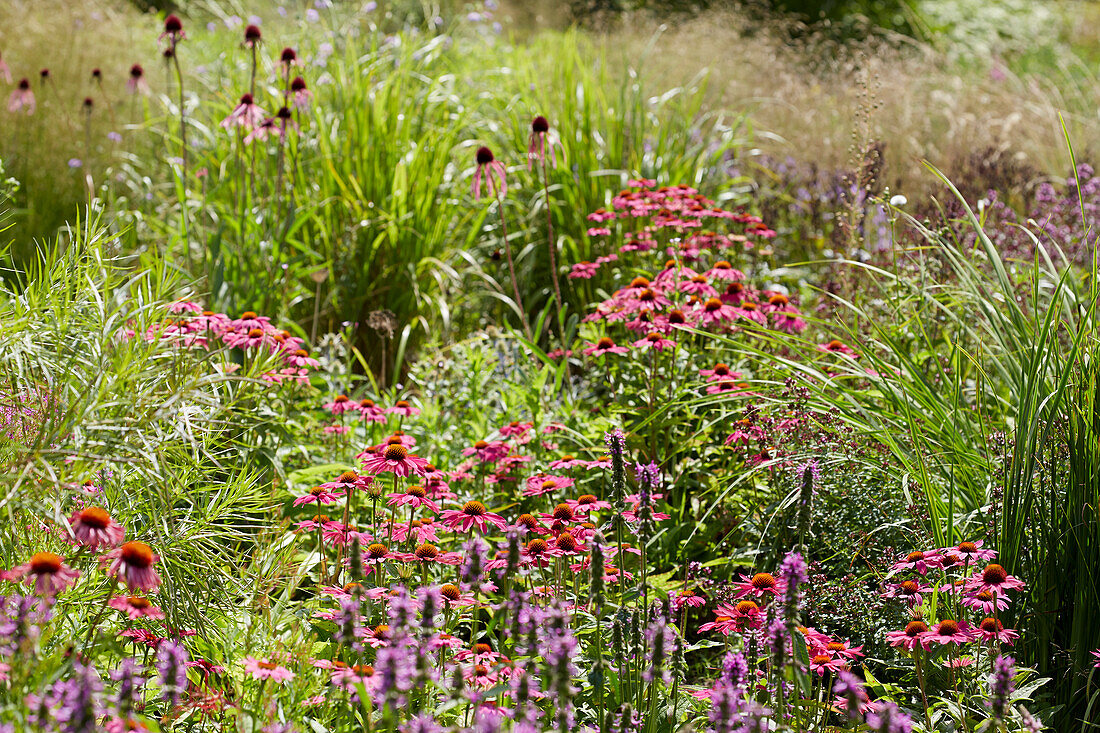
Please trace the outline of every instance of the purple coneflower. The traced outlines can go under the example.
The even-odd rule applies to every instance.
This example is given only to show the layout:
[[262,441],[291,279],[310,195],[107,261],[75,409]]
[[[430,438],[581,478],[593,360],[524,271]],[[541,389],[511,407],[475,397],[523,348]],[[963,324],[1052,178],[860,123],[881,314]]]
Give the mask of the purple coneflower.
[[[488,183],[492,195],[504,195],[507,189],[506,180],[506,170],[504,164],[495,159],[493,153],[488,147],[482,146],[477,149],[475,158],[477,166],[472,183],[472,190],[476,199],[480,199],[482,192],[482,184],[483,180]],[[497,182],[494,187],[494,178]]]
[[22,78],[9,98],[9,100],[7,108],[9,112],[17,112],[21,111],[29,115],[34,113],[36,108],[36,100],[28,79]]
[[146,543],[131,541],[101,557],[101,564],[106,566],[108,575],[127,586],[131,591],[140,590],[148,593],[156,591],[161,583],[160,577],[153,565],[160,559]]
[[113,548],[122,543],[126,530],[103,509],[98,507],[89,507],[75,513],[70,517],[69,522],[75,542],[94,551],[103,548]]

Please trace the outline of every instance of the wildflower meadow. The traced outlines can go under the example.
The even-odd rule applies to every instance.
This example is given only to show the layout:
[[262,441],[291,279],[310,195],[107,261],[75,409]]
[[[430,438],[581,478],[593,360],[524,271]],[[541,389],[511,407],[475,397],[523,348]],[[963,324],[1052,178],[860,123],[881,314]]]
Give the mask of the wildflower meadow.
[[950,0],[661,4],[321,0],[298,2],[14,2],[0,4],[0,516],[0,732],[232,731],[242,733],[811,733],[1077,733],[1100,729],[1100,354],[1095,226],[1100,208],[1097,12],[1079,3]]

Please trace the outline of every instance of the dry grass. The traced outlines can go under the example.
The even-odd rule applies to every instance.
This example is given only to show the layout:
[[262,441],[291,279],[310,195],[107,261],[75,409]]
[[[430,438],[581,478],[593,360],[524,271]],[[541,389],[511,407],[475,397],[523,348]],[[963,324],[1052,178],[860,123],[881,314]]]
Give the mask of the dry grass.
[[[871,140],[885,141],[886,184],[896,191],[921,190],[931,182],[920,164],[925,159],[949,171],[962,169],[961,164],[977,152],[993,147],[1044,173],[1063,174],[1069,166],[1058,114],[1064,115],[1077,153],[1100,149],[1100,119],[1095,112],[1100,101],[1100,84],[1094,72],[1074,60],[1068,49],[1040,74],[1016,75],[999,62],[981,61],[967,65],[949,61],[946,53],[909,40],[890,39],[843,47],[822,41],[795,46],[776,28],[750,26],[745,17],[728,11],[708,13],[664,26],[637,20],[609,32],[604,43],[613,58],[618,49],[651,79],[660,78],[670,85],[684,83],[704,69],[709,73],[709,91],[713,108],[749,113],[758,134],[759,150],[780,157],[789,156],[827,168],[849,165]],[[1099,16],[1093,12],[1089,25],[1094,26]]]

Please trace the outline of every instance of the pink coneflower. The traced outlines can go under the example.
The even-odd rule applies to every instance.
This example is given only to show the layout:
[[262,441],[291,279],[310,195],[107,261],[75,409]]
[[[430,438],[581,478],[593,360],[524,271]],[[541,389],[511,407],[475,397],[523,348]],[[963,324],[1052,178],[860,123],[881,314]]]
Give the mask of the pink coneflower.
[[1091,653],[1095,660],[1094,667],[1100,669],[1100,649],[1095,649]]
[[696,275],[679,283],[678,289],[682,292],[701,297],[709,298],[717,295],[717,290],[709,284],[708,279],[705,275]]
[[272,680],[276,682],[285,682],[295,678],[295,673],[286,668],[266,659],[257,659],[251,656],[247,656],[244,661],[244,670],[256,680]]
[[[477,165],[472,184],[472,190],[476,200],[480,199],[482,192],[482,184],[483,180],[488,183],[490,192],[493,196],[506,194],[507,187],[506,182],[506,168],[500,161],[495,160],[493,153],[488,147],[482,146],[477,149],[475,157]],[[494,179],[497,183],[494,187]]]
[[635,348],[647,348],[659,351],[676,347],[676,342],[668,339],[658,332],[651,332],[642,338],[632,343]]
[[990,614],[1001,610],[1005,610],[1009,605],[1008,597],[986,590],[981,590],[972,595],[967,595],[962,598],[962,604],[969,608],[980,611],[985,614]]
[[484,463],[495,463],[509,454],[510,447],[508,443],[501,441],[493,441],[477,440],[473,446],[462,449],[462,454],[466,456],[477,456],[478,460]]
[[501,427],[497,432],[504,437],[510,437],[523,438],[533,427],[533,423],[516,421],[511,421],[506,425]]
[[523,496],[539,496],[573,486],[576,481],[572,478],[550,475],[536,475],[528,478],[526,482],[527,485],[523,492]]
[[919,620],[909,621],[904,630],[888,632],[887,641],[891,646],[903,648],[912,652],[917,646],[927,650],[929,646],[927,636],[931,633],[926,623]]
[[588,461],[574,457],[576,456],[567,454],[549,463],[549,467],[553,469],[566,469],[578,466],[588,466]]
[[911,569],[923,575],[927,573],[929,569],[938,567],[941,559],[937,553],[933,552],[913,551],[908,554],[905,559],[894,564],[891,568],[892,571],[898,571],[907,569]]
[[38,552],[33,555],[28,562],[17,566],[7,571],[0,572],[0,579],[15,583],[22,582],[33,587],[35,593],[46,598],[52,598],[73,585],[79,576],[79,572],[65,565],[62,557],[50,552]]
[[145,76],[144,68],[139,64],[133,64],[130,69],[127,84],[128,91],[132,94],[142,93],[143,94],[148,93],[149,89]]
[[361,685],[369,694],[377,687],[379,680],[373,667],[368,664],[358,664],[337,668],[332,672],[331,681],[333,685],[349,691],[356,691]]
[[732,371],[728,365],[724,363],[718,363],[711,369],[703,369],[699,370],[699,375],[705,377],[710,381],[719,381],[725,379],[739,379],[742,375],[741,373]]
[[461,554],[453,552],[446,552],[440,551],[436,545],[426,542],[418,545],[412,553],[398,554],[397,558],[407,562],[433,562],[453,566],[460,565],[463,559]]
[[323,408],[329,410],[334,415],[339,415],[357,408],[359,404],[342,394],[338,394],[332,402],[323,404]]
[[159,39],[169,38],[173,45],[184,38],[185,36],[180,18],[174,14],[170,14],[165,19],[163,32],[159,37]]
[[721,260],[714,263],[713,267],[703,274],[708,278],[716,280],[735,281],[745,280],[745,276],[743,272],[733,267],[728,261]]
[[573,500],[565,502],[569,505],[579,514],[585,514],[595,511],[609,510],[611,506],[608,502],[601,500],[596,496],[592,494],[584,494]]
[[137,620],[141,618],[164,619],[164,613],[159,607],[153,606],[150,600],[142,596],[115,596],[109,602],[110,607],[126,614],[130,620]]
[[979,624],[977,631],[984,642],[990,642],[995,641],[1006,644],[1011,645],[1019,638],[1018,632],[1010,629],[1005,629],[1002,623],[997,619],[990,617],[985,617]]
[[264,118],[261,122],[250,130],[244,139],[244,144],[248,145],[257,140],[262,141],[266,140],[269,136],[278,131],[275,118]]
[[835,640],[828,640],[824,647],[829,654],[853,660],[866,655],[862,651],[863,646],[851,647],[847,641],[843,642]]
[[93,551],[103,547],[115,547],[122,543],[125,533],[125,529],[104,510],[98,507],[89,507],[75,513],[70,517],[69,522],[76,543],[87,547]]
[[359,474],[353,470],[343,471],[334,481],[322,483],[319,488],[340,493],[344,492],[350,493],[356,490],[368,488],[373,482],[373,477]]
[[259,26],[255,24],[250,24],[246,26],[244,33],[244,46],[251,49],[257,46],[262,41],[262,32]]
[[445,584],[440,587],[440,593],[446,605],[455,607],[468,606],[474,605],[475,600],[471,594],[462,592],[460,588],[452,584]]
[[842,354],[854,358],[859,358],[859,354],[839,340],[834,339],[830,341],[822,344],[820,344],[816,347],[818,351],[826,353]]
[[943,619],[925,637],[926,641],[942,644],[961,644],[973,641],[976,637],[976,632],[964,621],[957,621],[950,619]]
[[307,87],[305,80],[301,76],[297,76],[291,82],[290,88],[293,96],[295,106],[300,109],[306,109],[312,96],[312,94]]
[[977,540],[975,541],[965,541],[953,548],[944,548],[941,552],[950,552],[959,555],[966,562],[972,565],[977,561],[988,561],[994,559],[997,555],[997,551],[990,549],[983,549],[983,540]]
[[968,587],[972,590],[983,590],[1002,595],[1009,590],[1019,590],[1025,588],[1025,583],[1017,578],[1008,574],[1006,570],[999,564],[989,564],[980,574],[976,574],[968,579]]
[[806,321],[801,318],[799,313],[795,311],[773,311],[770,315],[771,326],[775,329],[790,334],[797,334],[806,329],[807,325]]
[[628,354],[630,349],[626,347],[616,345],[614,341],[608,337],[601,337],[596,343],[583,350],[583,354],[590,356],[601,356],[607,354],[614,354],[619,355]]
[[101,564],[105,565],[108,575],[117,581],[125,584],[131,591],[140,590],[148,593],[155,592],[161,583],[160,577],[153,565],[160,559],[146,543],[131,541],[101,557]]
[[368,422],[382,423],[386,421],[384,410],[376,404],[373,400],[367,399],[363,399],[356,405],[362,419]]
[[923,601],[923,594],[932,592],[932,588],[921,583],[915,580],[906,580],[888,589],[884,595],[887,597],[899,598],[905,601],[909,607],[920,605]]
[[533,162],[536,160],[545,165],[546,154],[549,153],[551,164],[556,166],[555,147],[561,147],[560,143],[551,136],[549,124],[544,116],[539,115],[534,118],[531,124],[531,130],[528,141],[528,170],[530,170]]
[[831,656],[823,653],[814,655],[810,663],[810,670],[817,673],[820,676],[824,676],[826,672],[834,673],[848,669],[848,663],[843,658]]
[[413,485],[406,488],[405,492],[392,493],[387,496],[388,500],[387,506],[406,506],[414,508],[412,509],[426,508],[437,514],[440,510],[437,504],[426,496],[426,492],[423,486]]
[[577,263],[572,265],[567,277],[571,279],[590,279],[594,277],[600,266],[600,263],[596,263],[586,261]]
[[10,96],[7,108],[9,112],[17,112],[21,111],[29,115],[34,113],[36,109],[36,100],[28,79],[22,78],[15,89]]
[[507,529],[507,522],[499,515],[490,513],[482,503],[477,501],[467,501],[460,510],[444,510],[439,515],[440,523],[455,531],[467,532],[475,525],[480,532],[484,533],[487,525],[491,524],[502,531]]
[[385,409],[385,412],[389,414],[396,414],[405,417],[414,417],[420,414],[420,409],[412,406],[407,400],[397,400],[393,406]]
[[260,347],[258,346],[268,345],[272,342],[270,336],[263,328],[255,327],[245,331],[226,334],[223,339],[228,346],[245,350]]
[[436,532],[436,526],[431,516],[413,520],[407,524],[403,522],[394,525],[390,532],[390,540],[399,543],[403,542],[410,537],[418,544],[439,542],[439,538]]
[[685,607],[694,608],[706,606],[706,599],[698,595],[692,590],[681,590],[671,596],[670,601],[673,611],[677,613]]
[[369,474],[376,475],[380,473],[389,472],[402,477],[408,476],[412,473],[423,475],[428,464],[425,459],[410,454],[405,445],[391,444],[363,459],[363,470]]
[[227,130],[235,127],[247,132],[261,124],[265,117],[265,113],[255,102],[252,94],[246,93],[241,96],[238,104],[226,118],[219,124]]
[[316,486],[311,489],[309,493],[303,496],[296,498],[292,505],[296,507],[311,503],[316,503],[320,505],[324,505],[336,503],[344,494],[338,491],[334,492],[322,486]]
[[769,573],[761,572],[750,577],[746,575],[741,575],[742,581],[733,584],[737,591],[734,598],[742,598],[748,596],[753,596],[757,598],[763,598],[768,595],[781,596],[786,592],[786,581],[782,578],[777,579]]

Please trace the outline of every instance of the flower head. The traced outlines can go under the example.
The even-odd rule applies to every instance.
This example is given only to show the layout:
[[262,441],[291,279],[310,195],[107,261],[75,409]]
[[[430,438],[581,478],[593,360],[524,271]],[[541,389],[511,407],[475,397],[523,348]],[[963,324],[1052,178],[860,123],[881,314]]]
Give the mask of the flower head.
[[125,533],[125,529],[102,508],[92,506],[74,513],[70,518],[69,522],[75,542],[94,551],[102,547],[115,547],[122,543]]
[[477,165],[472,184],[472,190],[476,200],[481,198],[483,181],[488,183],[491,196],[505,195],[507,190],[505,166],[500,161],[496,160],[492,152],[488,147],[482,146],[477,149],[475,157]]
[[138,590],[146,592],[154,592],[161,585],[161,579],[154,566],[160,559],[146,543],[133,541],[126,543],[103,556],[100,561],[106,568],[108,575],[117,581],[125,584],[131,591]]

